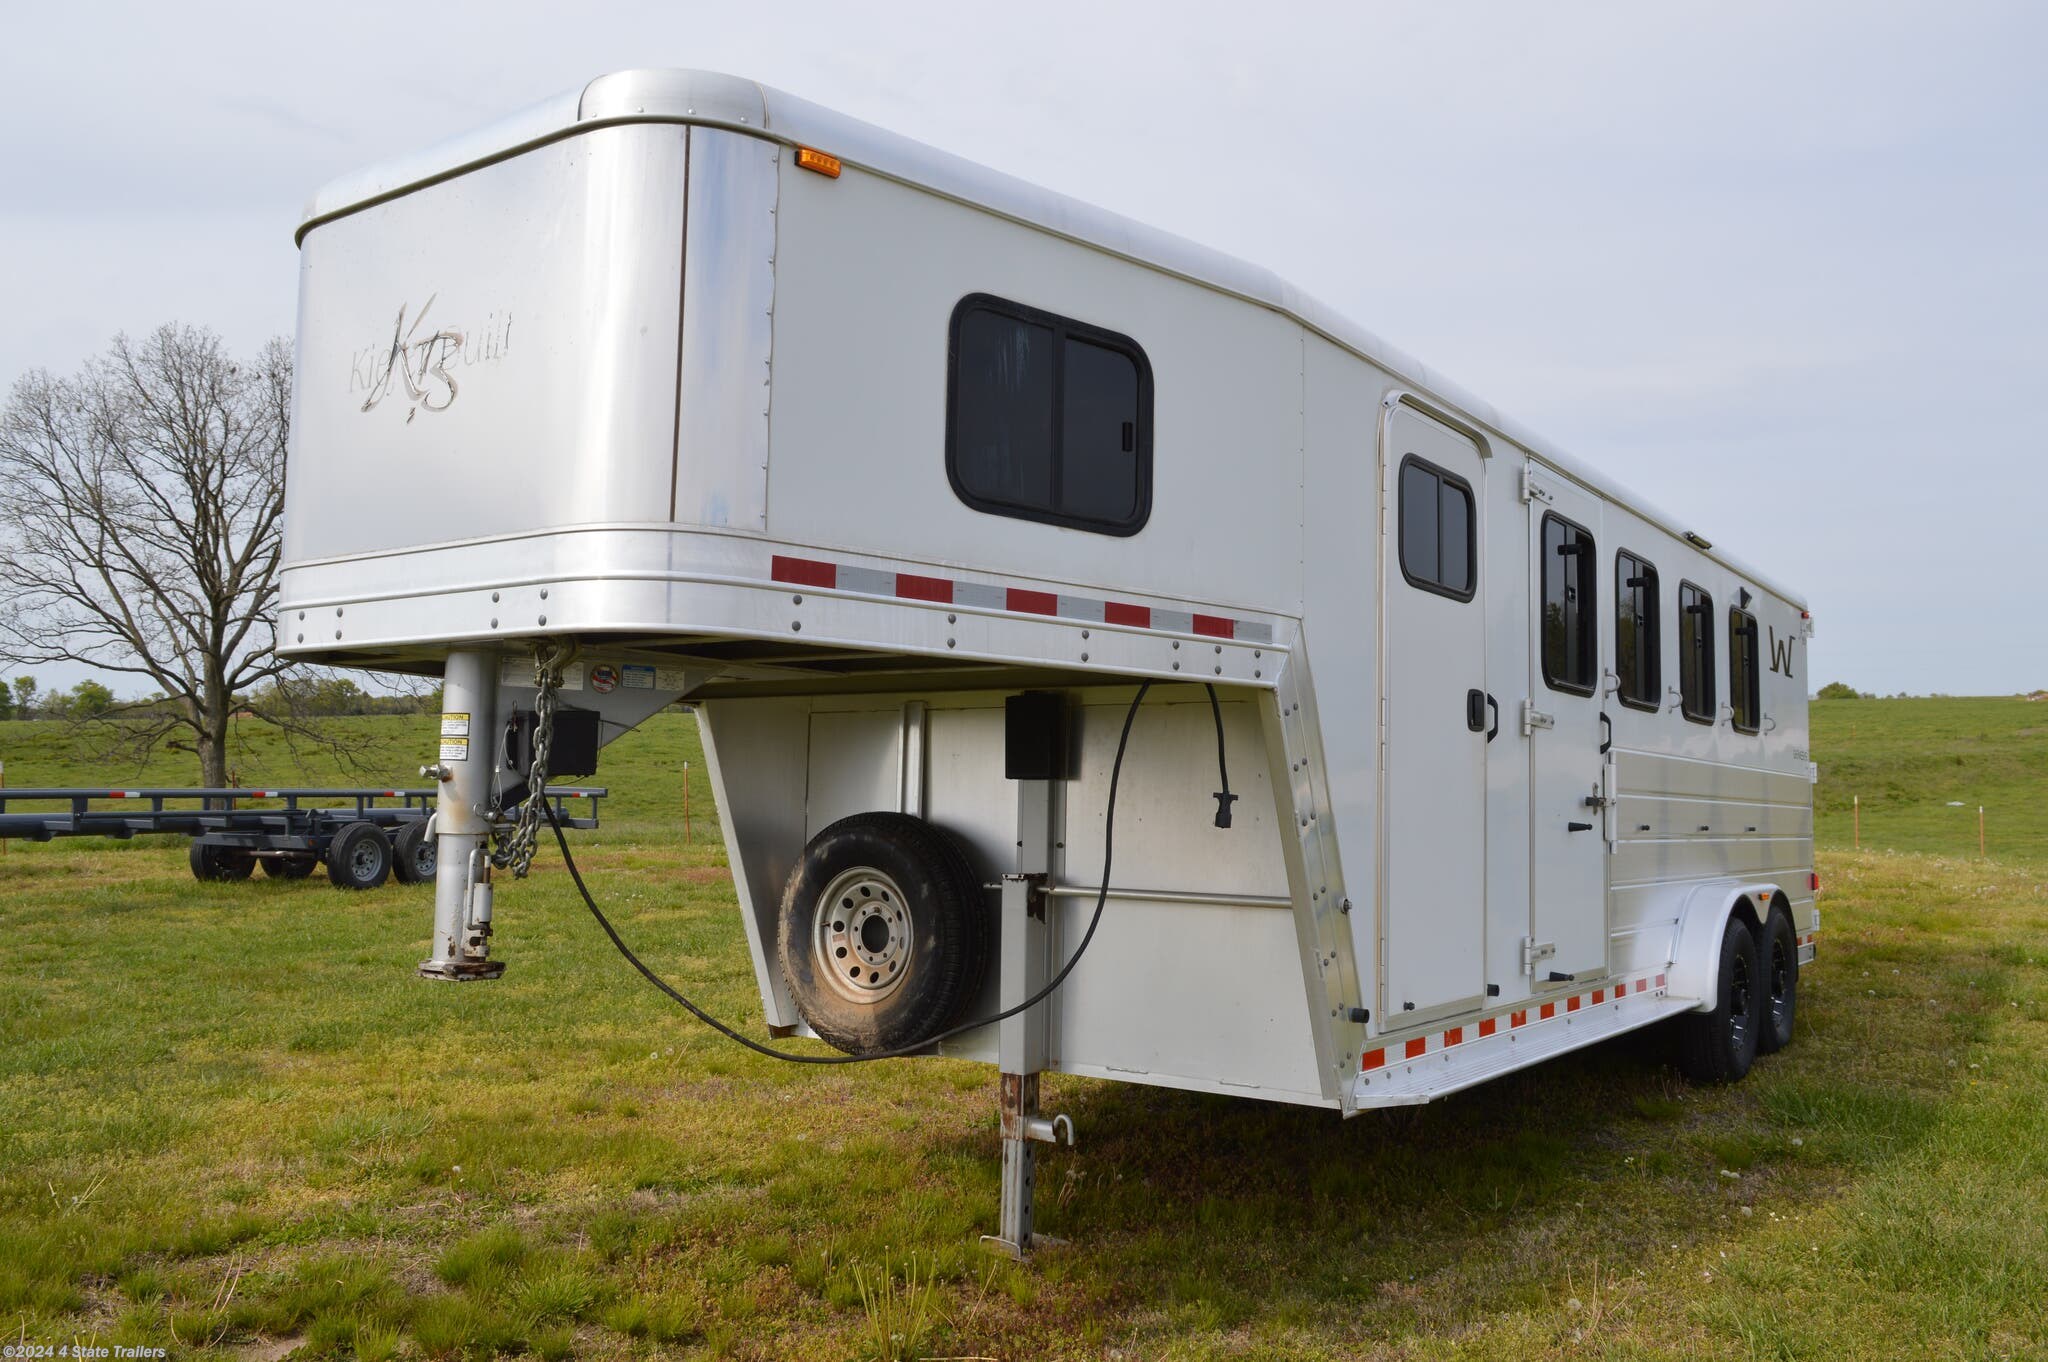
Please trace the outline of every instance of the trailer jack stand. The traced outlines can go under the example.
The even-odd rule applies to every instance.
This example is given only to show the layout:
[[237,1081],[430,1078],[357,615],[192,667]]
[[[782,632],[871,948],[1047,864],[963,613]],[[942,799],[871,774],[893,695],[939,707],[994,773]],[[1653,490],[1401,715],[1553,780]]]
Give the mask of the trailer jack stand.
[[456,651],[447,658],[444,671],[442,730],[444,736],[437,777],[441,786],[432,828],[438,840],[432,954],[417,967],[421,976],[434,980],[459,981],[497,978],[504,973],[504,963],[489,959],[493,891],[490,876],[490,821],[486,813],[495,754],[498,661],[494,655],[478,651]]
[[1000,1200],[1000,1234],[981,1238],[985,1247],[1021,1262],[1036,1251],[1065,1245],[1063,1240],[1035,1233],[1035,1142],[1059,1144],[1062,1136],[1071,1149],[1075,1141],[1072,1119],[1063,1114],[1046,1119],[1038,1115],[1039,1075],[1002,1073],[1000,1079],[1002,1165]]

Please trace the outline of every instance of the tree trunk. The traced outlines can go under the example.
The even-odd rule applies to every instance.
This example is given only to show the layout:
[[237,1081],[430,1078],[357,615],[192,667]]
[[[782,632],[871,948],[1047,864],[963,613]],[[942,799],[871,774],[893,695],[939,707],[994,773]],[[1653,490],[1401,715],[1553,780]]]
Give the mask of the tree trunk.
[[219,708],[203,717],[196,744],[201,768],[201,785],[208,788],[222,788],[228,784],[226,759],[227,745],[228,714],[225,708]]

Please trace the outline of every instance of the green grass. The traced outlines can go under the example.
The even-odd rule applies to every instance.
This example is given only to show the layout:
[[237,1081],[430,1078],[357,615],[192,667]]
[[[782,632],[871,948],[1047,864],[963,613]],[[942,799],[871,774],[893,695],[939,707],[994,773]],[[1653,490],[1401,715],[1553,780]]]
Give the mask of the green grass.
[[1995,857],[2038,865],[2048,864],[2048,706],[2011,697],[1817,701],[1811,706],[1812,750],[1822,772],[1815,794],[1816,835],[1825,845],[1850,846],[1854,838],[1854,799],[1861,798],[1861,846],[1959,856],[1978,853],[1978,807],[1984,806],[1987,850]]
[[[2039,1357],[2048,1348],[2048,884],[2032,856],[1892,854],[1873,850],[1867,800],[1864,853],[1851,853],[1824,817],[1825,954],[1804,977],[1798,1043],[1730,1090],[1693,1089],[1628,1040],[1548,1064],[1426,1108],[1357,1117],[1135,1086],[1049,1077],[1047,1103],[1077,1118],[1081,1147],[1041,1157],[1040,1227],[1073,1243],[1023,1269],[984,1255],[997,1181],[992,1071],[946,1060],[816,1071],[775,1064],[719,1042],[635,979],[593,928],[552,855],[498,899],[502,982],[454,987],[418,981],[431,910],[417,890],[344,897],[315,880],[197,886],[174,842],[13,844],[0,857],[0,1327],[9,1339],[144,1344],[215,1357],[282,1339],[306,1357],[927,1357]],[[672,831],[684,759],[702,779],[693,723],[671,713],[608,749],[602,780],[621,791],[604,828],[579,838],[579,859],[630,941],[724,1016],[758,1027],[758,1002],[706,790],[697,788],[698,840],[684,848]],[[1995,702],[1855,702],[1816,709],[1816,755],[1826,775],[1891,768],[1909,789],[1934,783],[1958,725],[1981,724],[2012,801],[2048,794],[2033,738]],[[10,783],[139,780],[42,745],[56,725],[0,725]],[[391,779],[421,760],[432,735],[425,723],[386,724]],[[914,1342],[877,1336],[885,1312],[918,1333]],[[1867,726],[1896,704],[1898,740]],[[1837,757],[1836,710],[1859,715]]]

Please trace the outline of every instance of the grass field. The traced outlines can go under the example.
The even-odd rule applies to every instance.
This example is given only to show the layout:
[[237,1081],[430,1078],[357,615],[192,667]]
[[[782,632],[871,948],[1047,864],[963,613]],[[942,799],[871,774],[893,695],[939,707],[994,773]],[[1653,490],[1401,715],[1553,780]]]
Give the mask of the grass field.
[[1852,845],[1853,798],[1861,797],[1863,847],[1975,856],[1978,845],[1978,807],[1985,807],[1987,850],[2001,859],[2048,865],[2048,703],[2004,698],[1940,698],[1817,702],[1812,706],[1812,747],[1823,774],[1816,792],[1816,831],[1824,845]]
[[[219,1356],[541,1356],[1268,1358],[1433,1357],[2033,1357],[2048,1354],[2048,845],[2046,709],[2008,701],[1854,701],[1815,706],[1826,933],[1820,963],[1803,975],[1798,1043],[1729,1090],[1689,1088],[1643,1043],[1610,1044],[1420,1110],[1356,1118],[1088,1080],[1049,1078],[1048,1104],[1077,1118],[1081,1148],[1042,1156],[1041,1228],[1073,1243],[1023,1269],[983,1255],[997,1178],[992,1072],[941,1060],[812,1072],[753,1057],[703,1032],[628,973],[576,901],[553,853],[499,899],[500,983],[456,988],[417,981],[430,910],[418,890],[343,897],[316,880],[197,886],[172,842],[15,844],[0,855],[0,1329],[11,1343],[114,1342]],[[689,718],[670,714],[607,749],[607,826],[578,838],[578,858],[630,941],[726,1016],[757,1026],[758,1006]],[[57,725],[0,725],[9,784],[187,782],[182,766],[126,772],[89,762]],[[428,748],[429,721],[363,721],[384,765],[362,778],[400,780]],[[237,762],[250,783],[359,778],[252,740]],[[697,776],[695,845],[675,835],[684,760]],[[1989,861],[1972,855],[1978,802],[1998,809]],[[1847,797],[1862,792],[1865,851],[1847,851]],[[1958,843],[1947,799],[1968,801],[1970,834]]]

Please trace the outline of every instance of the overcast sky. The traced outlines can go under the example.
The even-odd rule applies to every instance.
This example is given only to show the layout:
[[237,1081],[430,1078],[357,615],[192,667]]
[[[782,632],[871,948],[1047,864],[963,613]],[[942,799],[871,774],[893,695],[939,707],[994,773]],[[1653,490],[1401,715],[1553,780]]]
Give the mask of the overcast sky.
[[244,350],[294,327],[296,212],[327,178],[491,120],[611,69],[691,65],[742,74],[1268,266],[1809,596],[1818,622],[1811,677],[1886,692],[2000,693],[2048,685],[2048,575],[2042,571],[2048,470],[2039,410],[2048,382],[2048,4],[1496,4],[968,5],[386,5],[44,5],[9,11],[0,75],[0,386],[37,366],[68,373],[113,337],[174,319],[211,326]]

